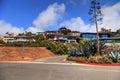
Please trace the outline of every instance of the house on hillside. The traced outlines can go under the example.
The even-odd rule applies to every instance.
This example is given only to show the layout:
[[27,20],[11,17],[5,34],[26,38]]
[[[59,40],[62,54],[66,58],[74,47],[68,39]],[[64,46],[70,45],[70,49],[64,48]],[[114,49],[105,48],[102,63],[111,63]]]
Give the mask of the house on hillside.
[[120,37],[110,37],[108,38],[100,38],[100,41],[105,41],[105,45],[109,45],[107,46],[112,45],[119,45],[120,47]]
[[[83,32],[85,33],[81,33],[80,37],[81,35],[81,38],[88,39],[96,39],[97,37],[97,33]],[[99,33],[99,37],[102,38],[107,38],[111,37],[111,33]]]
[[74,36],[70,36],[58,35],[48,35],[47,38],[49,40],[57,42],[68,43],[76,43],[76,37]]
[[62,35],[60,32],[56,31],[45,31],[44,34],[45,36],[52,35]]
[[14,37],[13,43],[14,42],[35,42],[34,36],[18,36]]
[[66,36],[67,40],[67,43],[76,43],[76,37],[74,36]]
[[48,35],[45,37],[49,40],[59,42],[57,41],[62,42],[64,42],[62,43],[66,42],[67,39],[66,38],[64,35]]
[[0,42],[6,42],[6,41],[2,35],[0,35]]
[[71,36],[81,37],[80,36],[80,32],[78,31],[71,31]]
[[36,35],[44,35],[44,32],[36,32]]
[[16,36],[11,36],[7,35],[3,37],[3,40],[5,43],[10,42],[30,42],[35,41],[35,34],[31,33],[32,32],[27,32],[27,34],[21,34],[23,35],[20,34]]

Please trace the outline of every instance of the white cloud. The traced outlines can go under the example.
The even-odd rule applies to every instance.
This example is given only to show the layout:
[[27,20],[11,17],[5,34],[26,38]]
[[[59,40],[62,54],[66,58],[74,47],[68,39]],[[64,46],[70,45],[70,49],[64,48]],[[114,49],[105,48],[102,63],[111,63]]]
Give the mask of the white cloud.
[[69,5],[74,6],[83,5],[87,5],[87,4],[89,0],[79,0],[81,1],[75,0],[68,0],[67,3]]
[[[63,14],[65,11],[65,5],[63,4],[59,4],[55,3],[51,5],[49,5],[47,9],[40,13],[39,14],[37,18],[33,21],[33,26],[29,27],[28,27],[27,31],[35,32],[44,31],[44,30],[46,27],[55,26],[60,19],[61,19]],[[13,26],[13,25],[2,20],[0,20],[0,35],[5,35],[6,32],[14,33],[16,35],[19,33],[26,31],[21,27],[19,27]]]
[[51,26],[55,26],[59,20],[60,19],[62,18],[62,15],[65,11],[65,5],[63,4],[59,4],[55,3],[51,5],[49,5],[47,9],[40,13],[39,12],[39,16],[33,21],[33,27],[31,27],[27,30],[30,31],[36,32],[39,31],[44,31],[44,29]]
[[[118,4],[114,4],[113,6],[104,6],[102,7],[103,19],[103,24],[102,25],[98,25],[98,26],[99,32],[103,26],[105,28],[107,29],[111,29],[111,31],[117,31],[115,30],[120,29],[120,3],[116,3]],[[95,26],[96,25],[92,26],[91,27],[89,30],[90,31],[95,31],[96,30]]]
[[[34,20],[33,21],[33,26],[29,27],[28,27],[27,31],[36,32],[40,31],[44,31],[45,28],[54,26],[58,25],[58,21],[61,19],[63,14],[64,14],[65,10],[65,5],[63,4],[59,4],[55,3],[51,5],[49,5],[47,9],[40,13],[39,13],[38,17]],[[115,31],[120,28],[120,3],[116,3],[118,4],[115,4],[111,6],[103,6],[102,9],[102,13],[104,14],[103,17],[103,24],[99,26],[99,30],[102,28],[100,27],[104,27],[108,29],[112,29],[112,31]],[[76,30],[82,32],[92,32],[96,31],[96,29],[94,25],[91,26],[90,24],[86,24],[82,18],[80,17],[74,17],[76,18],[72,18],[69,20],[64,21],[60,24],[60,28],[62,26],[66,26],[68,28],[72,30]],[[0,34],[4,35],[7,31],[8,32],[17,34],[25,31],[24,30],[22,27],[18,27],[14,26],[13,25],[2,20],[0,20]]]
[[[118,3],[112,6],[104,6],[102,10],[103,15],[104,13],[103,18],[103,24],[101,25],[98,24],[98,30],[100,31],[102,27],[106,28],[107,29],[111,29],[113,31],[117,31],[115,30],[120,29],[120,3]],[[76,30],[82,32],[96,32],[96,28],[95,25],[85,24],[85,22],[80,18],[82,17],[75,17],[77,18],[72,18],[69,20],[65,21],[60,24],[60,26],[65,26],[70,29],[72,30]]]
[[103,25],[102,26],[109,29],[112,29],[112,31],[117,31],[115,30],[120,29],[120,3],[118,3],[112,6],[104,6],[103,9],[103,15],[104,13],[103,18]]
[[75,18],[73,18],[69,20],[65,21],[60,24],[60,26],[64,26],[72,30],[77,30],[78,31],[85,32],[89,30],[89,26],[91,25],[86,25],[83,20],[79,17]]
[[32,26],[28,28],[27,31],[34,32],[39,32],[39,31],[43,32],[43,30],[40,30],[40,29],[36,27],[32,27]]
[[16,35],[19,33],[24,32],[24,29],[22,27],[20,28],[14,26],[9,23],[4,22],[6,21],[0,20],[0,33],[1,35],[5,35],[6,32],[14,33]]
[[78,4],[74,1],[76,0],[70,0],[69,4],[70,3],[72,5],[76,5]]

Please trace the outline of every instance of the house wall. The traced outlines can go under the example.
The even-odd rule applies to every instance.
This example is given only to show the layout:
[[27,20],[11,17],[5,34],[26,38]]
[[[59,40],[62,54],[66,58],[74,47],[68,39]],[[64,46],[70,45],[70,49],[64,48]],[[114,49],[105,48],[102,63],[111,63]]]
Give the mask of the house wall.
[[119,45],[120,47],[120,38],[109,38],[105,39],[100,39],[101,41],[105,41],[105,45],[109,46],[114,45]]
[[71,36],[80,36],[80,33],[71,33]]
[[[81,33],[81,37],[87,39],[96,39],[97,37],[97,33]],[[104,33],[100,33],[99,36],[101,38],[106,38],[110,37],[110,34]]]

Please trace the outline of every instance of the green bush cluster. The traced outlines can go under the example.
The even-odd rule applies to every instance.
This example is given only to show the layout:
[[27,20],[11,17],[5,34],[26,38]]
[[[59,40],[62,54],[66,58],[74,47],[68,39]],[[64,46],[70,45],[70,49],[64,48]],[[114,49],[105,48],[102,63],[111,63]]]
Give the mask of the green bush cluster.
[[8,47],[23,47],[21,46],[30,47],[40,47],[42,45],[40,45],[35,42],[10,42],[3,44]]
[[112,64],[113,62],[107,55],[103,55],[101,56],[96,56],[98,57],[94,56],[90,56],[88,59],[89,64],[90,63],[94,63],[107,64]]
[[88,59],[85,57],[72,56],[69,56],[68,55],[67,60],[71,61],[84,62],[88,62]]
[[49,42],[48,46],[47,44],[46,47],[46,48],[52,51],[53,53],[63,55],[64,54],[68,54],[68,50],[67,46],[62,43],[58,42]]
[[3,44],[8,47],[21,47],[23,43],[21,42],[10,42]]
[[[102,52],[99,53],[101,54],[97,56],[95,55],[97,51],[97,46],[95,45],[97,45],[96,41],[88,41],[90,42],[86,42],[85,44],[78,47],[73,47],[70,51],[69,53],[71,57],[68,58],[68,60],[79,61],[83,61],[85,60],[83,59],[83,60],[81,59],[83,58],[85,58],[86,62],[87,61],[91,63],[99,63],[103,64],[103,63],[107,64],[116,63],[120,63],[120,50],[109,51],[103,54],[102,53]],[[99,47],[100,51],[106,47],[105,44],[105,42],[100,41],[99,43]],[[87,60],[86,59],[87,57]]]
[[109,59],[107,55],[102,55],[104,56],[95,57],[97,56],[91,56],[88,58],[84,57],[72,56],[67,57],[67,60],[72,61],[83,62],[94,63],[107,64],[112,64],[113,62],[110,58]]

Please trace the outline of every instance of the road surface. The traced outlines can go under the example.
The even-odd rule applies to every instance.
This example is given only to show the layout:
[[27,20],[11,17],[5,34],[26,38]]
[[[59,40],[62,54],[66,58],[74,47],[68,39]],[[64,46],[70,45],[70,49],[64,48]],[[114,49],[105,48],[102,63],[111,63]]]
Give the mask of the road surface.
[[46,62],[47,64],[47,62],[60,63],[66,63],[68,61],[65,61],[67,57],[68,56],[57,56],[55,57],[45,58],[34,60],[34,62]]
[[68,63],[43,63],[39,62],[17,63],[8,63],[10,62],[6,63],[2,62],[1,64],[0,62],[0,80],[120,80],[120,67],[104,67],[88,66],[80,65]]

